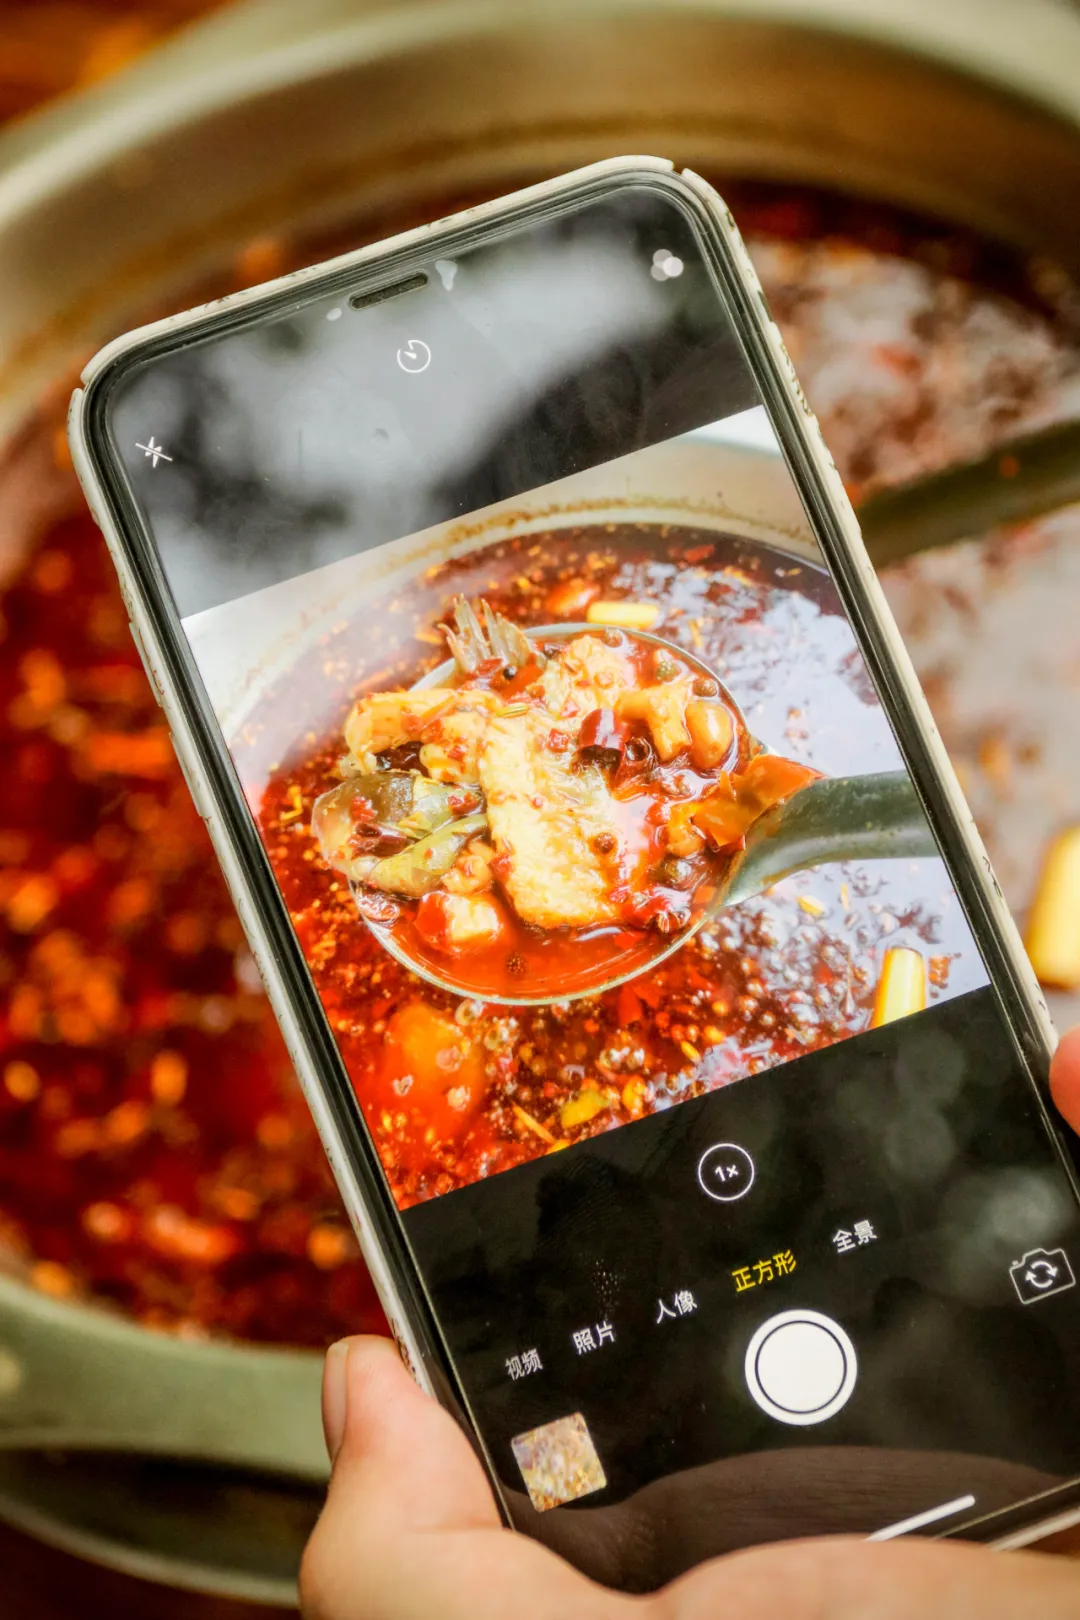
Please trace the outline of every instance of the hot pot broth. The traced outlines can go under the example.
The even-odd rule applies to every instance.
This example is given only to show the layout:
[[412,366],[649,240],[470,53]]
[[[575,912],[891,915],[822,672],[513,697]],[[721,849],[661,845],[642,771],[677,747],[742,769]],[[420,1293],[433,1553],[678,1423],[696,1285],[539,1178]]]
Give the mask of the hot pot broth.
[[[0,748],[6,784],[1,839],[5,986],[0,1093],[0,1238],[38,1286],[61,1298],[90,1287],[151,1325],[222,1331],[249,1338],[319,1343],[347,1320],[379,1323],[378,1312],[242,935],[132,643],[109,557],[91,520],[76,511],[51,525],[4,599],[5,632],[0,663]],[[66,494],[67,473],[50,474]]]
[[[4,1244],[40,1286],[67,1297],[92,1292],[151,1325],[315,1345],[380,1317],[201,824],[192,808],[126,629],[126,618],[102,539],[83,509],[63,450],[61,402],[51,401],[3,470],[0,495],[7,530],[25,551],[4,592],[0,666],[0,748],[7,787],[0,827],[0,1044],[0,1222]],[[470,1111],[469,1154],[511,1164],[568,1136],[646,1107],[649,1077],[730,1074],[806,1050],[792,1034],[800,1007],[812,1027],[863,1028],[871,986],[846,977],[848,936],[863,967],[889,916],[903,917],[903,894],[847,895],[859,917],[832,952],[841,914],[839,880],[803,896],[833,907],[824,923],[789,898],[776,920],[768,902],[673,959],[681,996],[620,989],[611,1008],[478,1015],[474,1004],[425,991],[361,931],[355,908],[303,859],[300,833],[290,836],[290,900],[310,938],[330,914],[343,931],[323,933],[323,983],[375,1122],[393,1134],[413,1053],[456,1048]],[[724,184],[840,468],[856,493],[980,451],[1019,425],[1063,409],[1061,388],[1072,367],[1071,289],[1049,265],[1022,265],[985,244],[885,209],[794,189]],[[951,751],[962,763],[999,866],[1032,861],[1050,817],[1068,808],[1037,756],[1017,745],[1008,782],[991,735],[951,709],[949,669],[936,663],[922,670]],[[994,549],[995,569],[974,558],[932,601],[975,634],[982,599],[1009,560],[1031,555],[1037,528]],[[398,1144],[397,1194],[406,1200],[454,1185],[465,1149],[449,1104],[445,1164],[422,1175],[405,1131]],[[357,243],[356,235],[311,247],[259,242],[236,268],[236,286]],[[797,940],[782,1006],[761,995],[756,968],[787,928]],[[915,563],[902,583],[905,628],[917,633],[929,607],[923,562]],[[752,729],[754,672],[764,673],[765,642],[747,633],[738,695]],[[290,770],[306,806],[319,794],[334,742]],[[489,1117],[480,1110],[490,1071],[500,1085],[514,1068],[527,1091]],[[1015,792],[1024,793],[1026,839],[992,839]],[[823,739],[814,704],[791,718],[792,752]],[[426,642],[406,647],[387,680],[402,679],[443,653]],[[372,1049],[393,1025],[399,1058],[373,1078]],[[263,812],[272,824],[289,784],[276,778]],[[625,592],[646,591],[651,564],[643,554]],[[385,219],[368,234],[385,235],[417,220]],[[920,941],[927,954],[948,955],[945,939]]]

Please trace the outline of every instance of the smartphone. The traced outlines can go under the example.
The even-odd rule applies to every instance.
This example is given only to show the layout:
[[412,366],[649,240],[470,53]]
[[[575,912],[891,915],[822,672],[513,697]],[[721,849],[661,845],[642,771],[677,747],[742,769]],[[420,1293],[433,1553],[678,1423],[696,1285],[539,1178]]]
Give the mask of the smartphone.
[[608,161],[121,338],[90,363],[70,414],[75,464],[116,561],[138,645],[223,867],[393,1330],[415,1377],[455,1413],[474,1441],[506,1518],[612,1586],[646,1591],[727,1548],[820,1532],[955,1535],[1010,1545],[1080,1516],[1080,1213],[1071,1155],[1045,1100],[1051,1025],[862,546],[854,516],[724,203],[700,178],[655,158]]

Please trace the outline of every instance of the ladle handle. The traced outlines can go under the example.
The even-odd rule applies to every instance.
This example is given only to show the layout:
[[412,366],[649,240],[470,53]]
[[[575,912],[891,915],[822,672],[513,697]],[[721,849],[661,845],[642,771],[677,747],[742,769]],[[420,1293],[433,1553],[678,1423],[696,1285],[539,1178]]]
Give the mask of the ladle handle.
[[320,1358],[311,1353],[186,1340],[141,1328],[101,1309],[54,1301],[14,1280],[0,1276],[0,1449],[74,1449],[164,1455],[312,1481],[324,1479],[328,1469],[320,1422]]
[[861,859],[930,857],[939,851],[912,782],[905,771],[818,780],[763,817],[753,827],[743,856],[719,902],[723,905],[737,904],[795,872],[825,864]]
[[1057,423],[999,445],[983,457],[926,474],[870,497],[859,506],[858,515],[866,547],[876,567],[881,568],[915,554],[986,533],[1000,525],[1028,521],[1080,500],[1080,420]]

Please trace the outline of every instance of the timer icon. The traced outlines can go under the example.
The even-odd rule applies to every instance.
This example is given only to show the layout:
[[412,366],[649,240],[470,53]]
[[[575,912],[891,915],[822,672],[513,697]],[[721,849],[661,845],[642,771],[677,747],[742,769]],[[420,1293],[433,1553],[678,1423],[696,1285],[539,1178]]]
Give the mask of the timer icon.
[[423,340],[411,339],[397,351],[397,362],[400,368],[408,374],[418,374],[426,371],[432,361],[432,350]]

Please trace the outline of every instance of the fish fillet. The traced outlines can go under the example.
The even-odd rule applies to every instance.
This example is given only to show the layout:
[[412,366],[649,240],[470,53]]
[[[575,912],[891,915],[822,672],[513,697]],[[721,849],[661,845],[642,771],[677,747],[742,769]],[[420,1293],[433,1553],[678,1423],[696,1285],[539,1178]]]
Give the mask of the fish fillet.
[[599,834],[617,834],[612,802],[602,775],[594,766],[571,772],[572,750],[554,752],[546,745],[552,730],[551,718],[535,710],[527,715],[491,722],[479,759],[480,784],[485,794],[491,837],[499,858],[499,876],[506,893],[521,920],[539,927],[580,926],[611,920],[618,914],[609,893],[617,877],[618,847],[605,855],[598,854],[591,841]]

